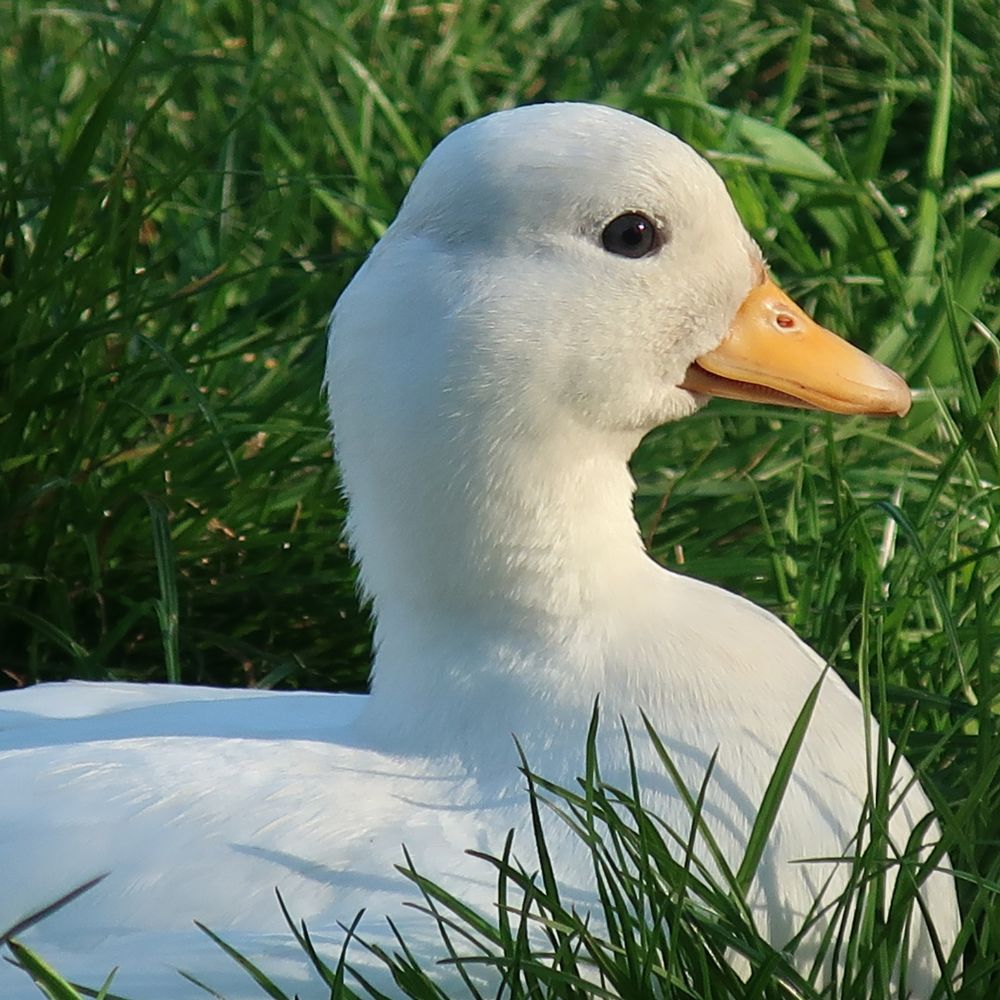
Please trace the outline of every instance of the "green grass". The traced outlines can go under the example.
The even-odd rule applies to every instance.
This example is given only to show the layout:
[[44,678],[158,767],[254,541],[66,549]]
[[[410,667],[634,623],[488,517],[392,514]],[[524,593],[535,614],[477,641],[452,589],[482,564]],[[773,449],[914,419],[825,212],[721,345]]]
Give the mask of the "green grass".
[[390,219],[422,156],[455,124],[498,107],[540,99],[594,99],[624,107],[675,130],[716,162],[780,281],[828,324],[902,370],[918,393],[912,414],[891,424],[714,404],[693,419],[654,433],[636,456],[637,512],[653,551],[666,564],[733,589],[778,612],[870,701],[922,775],[944,821],[969,923],[964,996],[987,996],[1000,978],[1000,783],[1000,665],[1000,304],[994,272],[1000,257],[1000,104],[996,100],[1000,27],[992,0],[796,4],[791,2],[469,4],[172,2],[153,12],[138,3],[43,6],[0,0],[0,680],[6,687],[69,676],[338,689],[363,687],[370,653],[367,613],[355,601],[353,571],[339,536],[344,517],[320,393],[325,318],[334,299]]

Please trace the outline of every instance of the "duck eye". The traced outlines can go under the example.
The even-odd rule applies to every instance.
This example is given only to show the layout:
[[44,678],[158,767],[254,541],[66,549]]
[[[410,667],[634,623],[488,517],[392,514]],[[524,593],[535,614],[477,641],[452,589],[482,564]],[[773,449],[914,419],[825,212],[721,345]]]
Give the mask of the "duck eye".
[[604,229],[601,237],[604,248],[611,253],[635,259],[646,256],[661,245],[660,235],[654,223],[645,215],[638,213],[624,213],[611,221]]

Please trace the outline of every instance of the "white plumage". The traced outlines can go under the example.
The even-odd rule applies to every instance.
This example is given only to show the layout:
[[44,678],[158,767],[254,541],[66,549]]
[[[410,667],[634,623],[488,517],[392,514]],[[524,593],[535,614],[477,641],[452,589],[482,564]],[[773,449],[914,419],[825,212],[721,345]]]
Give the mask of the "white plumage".
[[[0,929],[100,871],[106,881],[24,936],[69,976],[96,985],[118,964],[114,991],[143,1000],[203,996],[174,971],[181,967],[233,999],[260,995],[244,973],[191,925],[197,918],[255,957],[278,982],[303,997],[324,996],[284,926],[273,888],[335,958],[341,937],[337,925],[365,907],[364,934],[388,942],[383,916],[390,913],[428,967],[443,951],[433,923],[400,905],[414,893],[396,870],[405,843],[418,869],[480,908],[494,903],[494,873],[464,850],[501,851],[507,830],[516,828],[515,851],[531,862],[526,803],[512,733],[537,771],[567,785],[580,773],[587,726],[598,694],[603,715],[598,747],[606,777],[628,783],[621,717],[630,728],[649,807],[682,830],[690,819],[642,733],[641,712],[653,721],[689,786],[699,787],[711,754],[719,752],[704,812],[725,854],[736,866],[779,751],[824,664],[775,617],[735,595],[661,569],[644,553],[633,518],[628,457],[649,428],[694,412],[708,392],[871,412],[904,410],[900,380],[814,326],[773,288],[719,178],[688,146],[656,127],[620,112],[591,105],[549,105],[502,112],[457,130],[426,161],[397,217],[333,312],[327,379],[338,455],[350,504],[349,532],[378,621],[371,696],[229,692],[137,685],[51,685],[0,696],[0,856],[5,858]],[[752,894],[760,925],[777,945],[790,939],[832,870],[829,864],[794,862],[843,854],[857,828],[868,785],[864,712],[845,684],[827,677]],[[608,250],[602,235],[611,219],[639,212],[658,229],[663,244],[636,259]],[[592,896],[589,861],[582,846],[557,835],[553,848],[562,879],[583,904]],[[946,949],[957,933],[958,913],[951,877],[936,874],[923,894]],[[930,804],[915,784],[894,816],[893,836],[900,845]],[[915,944],[909,983],[923,996],[937,977],[933,954],[924,938]],[[0,968],[3,997],[34,996],[23,974]],[[732,347],[744,334],[771,338],[749,362]],[[351,957],[377,978],[377,962],[356,948]]]

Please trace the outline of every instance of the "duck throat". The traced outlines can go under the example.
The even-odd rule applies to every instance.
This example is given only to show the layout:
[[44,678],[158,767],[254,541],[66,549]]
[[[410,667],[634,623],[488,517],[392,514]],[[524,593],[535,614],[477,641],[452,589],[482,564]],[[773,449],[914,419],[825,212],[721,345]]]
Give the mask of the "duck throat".
[[456,450],[450,461],[434,462],[414,451],[408,456],[412,469],[404,488],[399,488],[399,465],[393,470],[396,488],[380,491],[380,497],[352,503],[348,529],[361,564],[364,584],[381,620],[400,604],[419,614],[495,612],[501,608],[557,616],[578,614],[591,605],[633,558],[645,559],[632,510],[633,481],[626,463],[631,443],[597,450],[582,441],[565,440],[527,444],[513,440],[493,444],[485,453]]
[[653,566],[642,547],[632,510],[633,481],[626,462],[638,435],[570,429],[538,435],[491,436],[488,443],[470,426],[440,439],[447,454],[429,453],[426,434],[409,440],[422,440],[422,447],[380,449],[378,457],[338,449],[350,500],[349,537],[361,564],[363,586],[375,604],[377,648],[372,680],[375,699],[405,690],[418,699],[428,683],[438,692],[442,673],[460,673],[462,685],[524,655],[540,661],[593,622],[607,619]]

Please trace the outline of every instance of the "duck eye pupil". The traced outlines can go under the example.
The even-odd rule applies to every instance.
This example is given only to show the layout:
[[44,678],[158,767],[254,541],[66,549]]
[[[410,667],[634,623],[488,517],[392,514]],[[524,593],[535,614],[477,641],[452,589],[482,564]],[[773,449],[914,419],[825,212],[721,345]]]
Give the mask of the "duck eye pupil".
[[602,235],[602,244],[606,250],[617,255],[635,259],[645,256],[659,247],[660,243],[658,231],[654,223],[647,217],[639,213],[624,213],[611,221],[604,229]]

